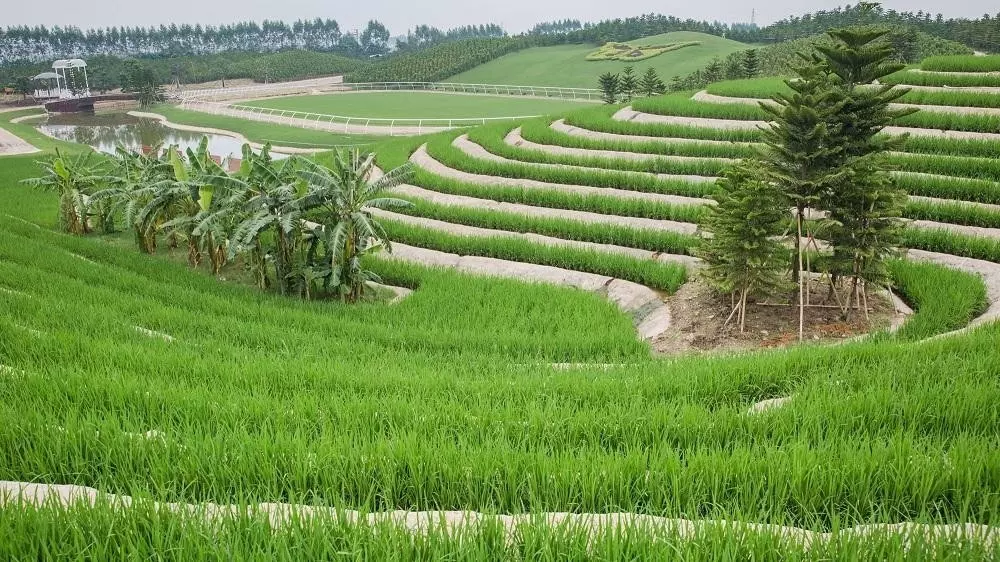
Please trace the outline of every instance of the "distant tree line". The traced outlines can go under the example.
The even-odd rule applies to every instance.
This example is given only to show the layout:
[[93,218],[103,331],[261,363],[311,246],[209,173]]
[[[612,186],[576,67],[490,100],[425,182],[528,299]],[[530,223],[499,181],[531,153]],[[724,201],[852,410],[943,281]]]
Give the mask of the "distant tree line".
[[495,24],[487,24],[485,25],[471,25],[454,28],[444,31],[432,26],[420,25],[407,32],[406,38],[396,42],[396,50],[400,52],[409,52],[451,41],[479,38],[502,38],[507,36],[507,32],[500,26]]
[[[188,56],[240,52],[264,53],[295,49],[338,54],[349,57],[378,57],[390,52],[390,33],[382,23],[372,20],[357,34],[342,31],[336,20],[318,18],[313,20],[299,20],[291,24],[279,21],[243,22],[230,25],[209,26],[182,24],[161,25],[157,27],[109,27],[84,31],[76,27],[15,26],[0,30],[0,65],[19,61],[49,61],[59,58],[107,56],[154,58]],[[490,24],[479,26],[465,26],[443,31],[427,26],[418,26],[399,47],[405,50],[433,45],[446,41],[483,37],[501,37],[507,34],[500,26]]]

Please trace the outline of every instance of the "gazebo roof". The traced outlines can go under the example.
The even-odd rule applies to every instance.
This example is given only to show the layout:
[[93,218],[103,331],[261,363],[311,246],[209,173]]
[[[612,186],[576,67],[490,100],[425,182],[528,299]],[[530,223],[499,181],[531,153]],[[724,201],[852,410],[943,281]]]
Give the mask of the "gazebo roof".
[[85,61],[77,58],[78,59],[63,59],[57,60],[53,63],[52,68],[55,69],[80,68],[86,67],[87,65]]
[[32,80],[47,80],[60,78],[58,74],[54,72],[44,72],[32,77]]

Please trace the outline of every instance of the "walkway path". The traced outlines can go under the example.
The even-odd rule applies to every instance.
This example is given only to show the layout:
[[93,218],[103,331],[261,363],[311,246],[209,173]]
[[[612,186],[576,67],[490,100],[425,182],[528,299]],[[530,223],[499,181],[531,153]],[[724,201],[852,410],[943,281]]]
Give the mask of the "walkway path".
[[[689,540],[701,537],[716,538],[722,533],[732,533],[735,537],[744,538],[749,533],[774,536],[806,548],[822,545],[849,537],[898,536],[904,546],[909,540],[970,540],[991,549],[1000,544],[1000,527],[973,523],[933,524],[914,523],[870,524],[844,528],[835,533],[817,532],[797,527],[713,519],[695,520],[663,517],[625,512],[596,514],[556,512],[492,515],[474,511],[409,511],[401,510],[366,513],[329,507],[282,503],[262,503],[244,506],[212,503],[196,504],[149,502],[143,504],[158,512],[196,515],[210,521],[262,513],[274,529],[319,518],[349,525],[387,526],[422,535],[434,530],[445,531],[449,534],[475,530],[485,523],[494,522],[502,526],[506,544],[515,544],[522,525],[530,527],[542,523],[554,529],[583,531],[594,537],[631,530],[642,532],[655,540],[677,536]],[[94,488],[75,485],[0,481],[0,508],[8,505],[53,506],[61,508],[107,506],[117,510],[132,508],[137,503],[131,496],[111,494]]]
[[40,152],[39,149],[7,130],[0,126],[0,156],[22,155]]

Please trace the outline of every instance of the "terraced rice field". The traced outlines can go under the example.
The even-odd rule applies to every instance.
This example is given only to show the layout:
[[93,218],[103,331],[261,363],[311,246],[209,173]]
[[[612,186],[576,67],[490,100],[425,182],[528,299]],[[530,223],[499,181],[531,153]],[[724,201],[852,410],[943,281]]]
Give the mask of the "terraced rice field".
[[[380,212],[396,250],[374,263],[388,283],[416,289],[399,303],[353,306],[289,301],[215,280],[102,240],[72,238],[51,232],[55,198],[23,191],[14,181],[31,173],[31,157],[0,159],[0,302],[8,313],[0,317],[0,480],[83,486],[116,495],[91,500],[84,488],[6,486],[35,498],[77,495],[74,509],[8,502],[0,507],[0,557],[19,552],[147,552],[169,543],[178,557],[320,557],[337,551],[353,557],[580,558],[895,559],[905,544],[913,558],[986,559],[1000,548],[1000,236],[1000,131],[991,115],[920,112],[897,125],[913,136],[892,159],[909,194],[906,257],[891,264],[896,290],[916,312],[898,331],[832,346],[816,345],[742,355],[687,355],[666,359],[652,353],[673,327],[665,299],[698,269],[690,250],[715,179],[731,161],[753,152],[762,112],[750,104],[687,94],[640,101],[629,108],[595,107],[549,118],[387,141],[376,145],[382,170],[411,162],[415,173],[396,194],[415,203],[405,214]],[[753,82],[741,97],[727,84],[726,98],[760,97],[762,82]],[[124,508],[121,496],[139,498]]]

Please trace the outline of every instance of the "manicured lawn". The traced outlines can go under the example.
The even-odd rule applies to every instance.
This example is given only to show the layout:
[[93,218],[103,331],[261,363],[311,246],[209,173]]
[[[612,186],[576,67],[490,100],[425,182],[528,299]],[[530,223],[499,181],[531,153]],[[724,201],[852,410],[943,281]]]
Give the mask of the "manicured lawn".
[[261,107],[344,116],[398,119],[427,119],[532,116],[559,113],[590,105],[585,102],[576,102],[568,100],[527,97],[522,98],[499,96],[453,94],[432,92],[363,92],[358,93],[296,96],[263,100],[241,104]]
[[[629,63],[618,61],[588,61],[584,58],[596,49],[593,44],[530,48],[507,55],[452,77],[446,81],[452,82],[597,88],[597,76],[606,72],[619,72]],[[715,57],[723,58],[730,53],[750,47],[738,42],[695,32],[673,32],[627,42],[636,46],[700,40],[701,44],[666,53],[635,64],[638,75],[648,67],[654,67],[665,81],[676,75],[685,75],[708,64]]]
[[362,135],[341,134],[247,120],[233,117],[215,115],[193,111],[184,110],[172,105],[162,104],[149,109],[150,112],[161,114],[174,123],[215,128],[236,132],[243,135],[252,141],[261,143],[270,142],[274,145],[296,147],[330,147],[340,145],[370,144],[378,141],[381,137]]

